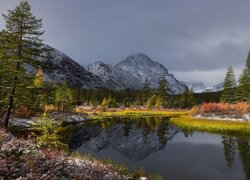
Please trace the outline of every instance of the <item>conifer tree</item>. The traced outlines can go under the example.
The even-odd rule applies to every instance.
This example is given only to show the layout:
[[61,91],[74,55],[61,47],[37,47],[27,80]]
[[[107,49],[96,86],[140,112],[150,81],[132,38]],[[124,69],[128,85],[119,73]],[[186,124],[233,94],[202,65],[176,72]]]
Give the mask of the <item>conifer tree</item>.
[[27,79],[27,75],[24,68],[25,63],[32,64],[36,64],[33,58],[41,55],[43,51],[43,46],[42,41],[40,37],[44,32],[40,30],[42,27],[42,20],[35,17],[31,12],[31,8],[28,1],[21,1],[19,5],[13,10],[9,10],[7,15],[3,15],[5,22],[5,28],[3,31],[3,50],[4,52],[3,59],[7,62],[10,73],[12,78],[8,85],[12,88],[10,88],[8,105],[7,107],[5,121],[5,127],[7,128],[11,112],[14,106],[14,101],[16,93],[18,86],[25,88],[25,85],[19,85],[24,83],[25,79]]
[[222,93],[221,100],[222,102],[233,103],[236,101],[236,91],[235,93],[236,86],[236,82],[234,73],[233,68],[232,66],[229,66],[227,70],[227,71],[224,81],[224,88]]
[[241,75],[240,76],[239,80],[239,84],[237,88],[237,99],[240,101],[248,101],[250,98],[250,51],[248,54],[245,67]]
[[57,102],[58,110],[63,111],[67,110],[71,110],[72,105],[73,101],[73,92],[69,87],[67,84],[67,83],[64,82],[62,85],[58,86],[56,90],[55,100],[56,104]]
[[182,108],[190,108],[194,106],[194,101],[193,92],[189,90],[185,90],[182,94],[180,98],[180,103],[179,101],[180,105],[178,105]]
[[34,87],[36,91],[37,95],[37,108],[40,109],[45,95],[44,89],[43,76],[43,72],[41,68],[40,67],[35,76],[34,83]]
[[43,80],[42,75],[43,77],[43,72],[41,68],[37,71],[37,72],[35,76],[34,85],[36,88],[42,88],[43,86]]
[[106,97],[105,97],[102,102],[101,105],[103,111],[107,111],[106,110],[108,104],[108,101]]
[[161,100],[160,96],[157,96],[155,104],[155,108],[161,108],[162,106],[162,98]]
[[156,95],[152,95],[148,100],[146,105],[148,109],[149,109],[155,106],[157,97]]
[[146,101],[150,98],[151,92],[151,88],[150,88],[148,79],[146,79],[143,85],[142,94],[142,101],[145,106]]
[[32,132],[32,136],[34,137],[37,144],[42,147],[55,149],[59,150],[58,149],[66,150],[68,147],[66,144],[62,143],[62,138],[60,135],[60,134],[62,131],[62,123],[60,122],[55,121],[49,117],[48,116],[45,112],[42,117],[38,119],[36,126],[35,125],[36,131],[34,132]]
[[167,102],[169,95],[168,93],[169,91],[168,83],[165,77],[162,77],[159,82],[159,90],[158,90],[160,101],[161,99],[161,107],[162,105],[165,109],[167,105]]

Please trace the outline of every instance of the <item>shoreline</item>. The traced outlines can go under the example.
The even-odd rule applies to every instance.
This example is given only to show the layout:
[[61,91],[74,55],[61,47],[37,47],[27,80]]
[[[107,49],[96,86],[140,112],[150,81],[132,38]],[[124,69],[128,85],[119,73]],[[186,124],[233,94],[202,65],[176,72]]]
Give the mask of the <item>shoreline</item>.
[[240,118],[235,118],[228,116],[223,116],[225,117],[217,115],[206,116],[198,115],[194,116],[190,116],[191,118],[196,119],[201,119],[215,121],[225,121],[240,122],[246,122],[246,123],[250,122],[250,115],[248,114],[243,115],[243,119],[242,117]]
[[96,160],[91,160],[83,156],[78,156],[70,154],[66,152],[51,149],[47,148],[41,148],[29,139],[26,140],[21,138],[17,138],[11,134],[6,132],[4,129],[0,129],[0,178],[15,179],[59,179],[83,179],[87,178],[92,179],[117,179],[126,180],[131,179],[129,173],[125,168],[117,167],[111,164],[103,164],[103,162]]
[[181,117],[171,118],[169,122],[185,131],[196,131],[214,133],[224,134],[233,135],[245,135],[250,136],[250,122],[246,122],[231,120],[223,120],[219,119],[219,120],[214,119],[200,118],[194,118],[190,116],[179,116]]

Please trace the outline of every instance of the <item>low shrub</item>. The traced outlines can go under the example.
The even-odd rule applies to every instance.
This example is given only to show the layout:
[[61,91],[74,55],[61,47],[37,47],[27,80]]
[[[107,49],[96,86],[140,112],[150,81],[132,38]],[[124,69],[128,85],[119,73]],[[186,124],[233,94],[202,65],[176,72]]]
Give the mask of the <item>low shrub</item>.
[[240,115],[245,114],[249,112],[249,108],[248,104],[244,102],[241,102],[236,104],[222,103],[205,103],[200,106],[193,107],[190,112],[190,115],[194,116],[197,115],[207,115],[211,114],[222,115]]
[[68,149],[68,148],[66,144],[62,143],[62,139],[60,135],[60,133],[62,130],[62,123],[60,122],[55,121],[49,117],[48,116],[45,112],[42,117],[38,119],[38,120],[35,126],[37,132],[32,132],[32,136],[34,137],[37,144],[42,147],[47,148],[57,149],[64,150]]
[[33,110],[26,106],[20,106],[15,108],[14,107],[13,115],[16,117],[23,118],[27,118],[31,117],[35,115],[35,112]]

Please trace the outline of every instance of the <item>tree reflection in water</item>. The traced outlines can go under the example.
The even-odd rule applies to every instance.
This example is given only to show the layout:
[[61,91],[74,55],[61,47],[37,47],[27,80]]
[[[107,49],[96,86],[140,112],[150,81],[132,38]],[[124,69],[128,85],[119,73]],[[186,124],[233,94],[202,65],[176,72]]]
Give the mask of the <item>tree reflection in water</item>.
[[[101,143],[104,137],[104,143],[108,143],[109,147],[113,147],[117,150],[122,153],[129,158],[136,159],[134,160],[140,161],[144,159],[154,152],[158,151],[165,148],[169,140],[170,140],[179,132],[181,132],[181,130],[174,126],[168,123],[170,118],[166,117],[113,117],[111,118],[107,118],[93,122],[90,122],[82,126],[81,130],[78,129],[74,137],[72,137],[74,143],[72,143],[72,149],[76,149],[86,142],[90,142],[93,138],[94,144],[100,142],[100,146],[96,150],[101,150],[107,147],[106,145]],[[245,178],[250,180],[250,140],[241,136],[235,136],[221,135],[221,142],[223,146],[224,152],[224,157],[228,168],[232,169],[234,164],[235,159],[239,159],[242,165],[245,176]],[[195,133],[191,130],[182,130],[184,137],[190,137]]]

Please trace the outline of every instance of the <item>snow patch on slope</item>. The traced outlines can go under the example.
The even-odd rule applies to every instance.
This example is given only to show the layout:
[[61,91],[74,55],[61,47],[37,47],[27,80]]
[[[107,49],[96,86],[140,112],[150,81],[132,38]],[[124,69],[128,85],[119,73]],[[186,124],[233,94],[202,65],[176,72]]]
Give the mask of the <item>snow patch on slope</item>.
[[137,78],[143,83],[147,79],[151,88],[156,89],[158,88],[159,84],[159,80],[164,77],[165,77],[168,83],[172,94],[179,94],[183,92],[183,91],[187,89],[186,85],[180,82],[171,74],[169,74],[168,70],[161,64],[152,60],[147,56],[143,54],[136,54],[128,57],[116,65],[116,67],[118,67],[128,72]]

